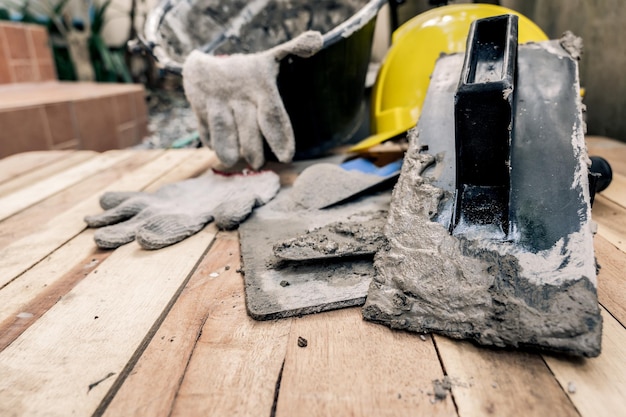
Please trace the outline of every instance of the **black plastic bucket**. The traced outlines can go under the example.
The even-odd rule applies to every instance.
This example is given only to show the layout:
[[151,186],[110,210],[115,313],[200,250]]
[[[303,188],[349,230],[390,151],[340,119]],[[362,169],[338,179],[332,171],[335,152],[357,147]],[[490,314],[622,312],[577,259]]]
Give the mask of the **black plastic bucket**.
[[[288,114],[291,120],[296,140],[296,159],[308,158],[320,155],[329,149],[349,141],[360,126],[365,116],[364,91],[370,57],[377,14],[387,0],[372,0],[348,19],[323,35],[324,46],[318,53],[308,59],[290,56],[282,61],[278,78],[278,87]],[[165,16],[177,2],[177,0],[165,0],[151,12],[146,21],[144,43],[164,69],[180,74],[182,69],[182,63],[170,58],[162,44],[166,41],[159,32],[159,28]]]

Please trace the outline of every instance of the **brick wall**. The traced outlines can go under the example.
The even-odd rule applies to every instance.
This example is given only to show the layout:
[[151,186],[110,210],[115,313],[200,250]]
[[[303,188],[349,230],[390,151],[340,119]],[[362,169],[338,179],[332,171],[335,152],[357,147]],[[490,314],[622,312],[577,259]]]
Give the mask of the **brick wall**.
[[48,43],[48,37],[46,29],[41,26],[7,22],[0,22],[0,84],[47,81],[56,80],[56,72],[50,47]]
[[41,26],[6,22],[0,22],[0,158],[20,152],[53,149],[86,149],[100,151],[129,147],[138,143],[148,134],[147,127],[148,118],[144,86],[137,84],[123,84],[80,82],[57,82],[46,29]]

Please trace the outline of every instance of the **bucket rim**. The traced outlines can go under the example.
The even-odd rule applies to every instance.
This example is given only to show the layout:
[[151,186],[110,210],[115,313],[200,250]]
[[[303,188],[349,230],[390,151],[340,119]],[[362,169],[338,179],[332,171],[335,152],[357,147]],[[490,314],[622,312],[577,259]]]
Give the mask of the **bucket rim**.
[[[167,71],[177,74],[182,74],[183,63],[177,61],[171,58],[162,46],[161,46],[163,39],[159,32],[159,29],[167,13],[179,3],[186,0],[162,0],[159,4],[155,6],[147,16],[144,25],[144,35],[138,34],[138,39],[149,53],[155,58],[158,66]],[[322,49],[328,47],[353,34],[375,18],[379,11],[389,0],[371,0],[358,11],[349,18],[337,26],[322,35],[323,41]]]

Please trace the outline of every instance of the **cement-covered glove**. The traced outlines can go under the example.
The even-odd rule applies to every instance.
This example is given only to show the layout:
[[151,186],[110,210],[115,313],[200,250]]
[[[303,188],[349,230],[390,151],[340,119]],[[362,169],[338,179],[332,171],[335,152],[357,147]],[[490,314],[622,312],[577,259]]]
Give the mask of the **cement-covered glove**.
[[248,216],[255,207],[265,204],[275,196],[280,187],[278,175],[270,171],[242,174],[224,174],[210,171],[199,177],[163,186],[154,193],[134,192],[108,192],[101,197],[100,203],[105,212],[84,218],[89,227],[104,227],[95,233],[96,244],[102,248],[116,248],[135,239],[144,249],[158,249],[176,243],[201,230],[207,223],[214,221],[219,228],[226,229],[234,228]]
[[293,39],[266,51],[252,54],[236,54],[228,56],[214,56],[195,51],[191,52],[186,59],[182,72],[185,93],[198,119],[200,137],[205,145],[214,150],[221,161],[227,166],[232,166],[242,155],[254,170],[259,168],[265,163],[263,143],[263,136],[272,151],[280,162],[291,162],[295,151],[295,140],[290,120],[279,93],[276,83],[280,60],[291,54],[303,57],[310,57],[321,49],[323,41],[320,32],[308,31]]

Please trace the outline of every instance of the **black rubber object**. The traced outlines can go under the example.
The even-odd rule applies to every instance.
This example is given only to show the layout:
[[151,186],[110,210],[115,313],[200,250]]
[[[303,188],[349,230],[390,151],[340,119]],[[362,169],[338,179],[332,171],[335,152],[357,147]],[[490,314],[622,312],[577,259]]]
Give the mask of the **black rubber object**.
[[514,110],[515,78],[517,55],[517,39],[518,17],[514,15],[503,15],[479,20],[472,23],[468,36],[465,59],[455,99],[456,194],[455,215],[451,228],[475,225],[493,225],[503,236],[509,233],[510,150]]

